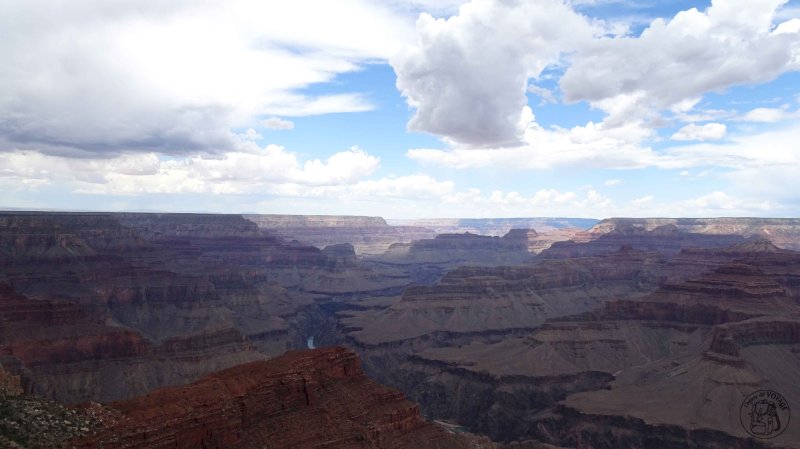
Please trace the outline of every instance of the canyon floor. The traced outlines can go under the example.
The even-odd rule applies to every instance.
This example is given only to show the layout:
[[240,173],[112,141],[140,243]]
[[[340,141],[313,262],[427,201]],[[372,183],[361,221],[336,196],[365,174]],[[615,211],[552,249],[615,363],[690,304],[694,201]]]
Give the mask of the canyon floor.
[[790,415],[800,402],[800,219],[582,219],[560,218],[385,220],[379,217],[106,213],[0,212],[0,447],[227,448],[572,448],[579,449],[800,448],[800,419]]

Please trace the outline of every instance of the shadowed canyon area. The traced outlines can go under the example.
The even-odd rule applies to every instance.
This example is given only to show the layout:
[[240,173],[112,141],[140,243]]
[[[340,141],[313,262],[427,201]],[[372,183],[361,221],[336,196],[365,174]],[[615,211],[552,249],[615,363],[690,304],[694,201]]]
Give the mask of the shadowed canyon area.
[[[724,218],[701,219],[551,218],[385,220],[379,217],[329,216],[28,212],[0,212],[0,448],[362,448],[479,449],[800,448],[800,420],[788,412],[800,402],[800,219]],[[747,398],[765,390],[765,411]]]

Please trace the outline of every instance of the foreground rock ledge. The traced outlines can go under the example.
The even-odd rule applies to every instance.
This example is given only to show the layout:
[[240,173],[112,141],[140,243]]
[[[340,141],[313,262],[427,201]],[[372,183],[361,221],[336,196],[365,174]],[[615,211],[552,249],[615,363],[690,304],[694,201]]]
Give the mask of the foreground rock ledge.
[[75,447],[134,448],[366,448],[467,448],[494,447],[487,441],[477,440],[473,437],[452,434],[422,418],[417,405],[405,399],[402,393],[372,381],[363,374],[358,356],[344,348],[335,347],[306,351],[293,351],[272,360],[245,364],[212,374],[190,385],[160,389],[138,398],[109,404],[119,415],[119,419],[93,436],[75,442]]

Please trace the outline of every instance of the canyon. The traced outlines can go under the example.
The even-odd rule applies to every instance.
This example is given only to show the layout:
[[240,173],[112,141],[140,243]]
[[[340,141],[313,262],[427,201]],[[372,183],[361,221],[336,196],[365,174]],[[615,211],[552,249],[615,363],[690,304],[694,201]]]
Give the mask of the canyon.
[[799,448],[800,425],[794,420],[772,439],[754,439],[740,423],[740,403],[754,390],[775,390],[791,405],[800,404],[800,251],[800,219],[563,219],[385,220],[379,217],[257,215],[1,212],[0,221],[0,382],[12,383],[19,393],[111,417],[70,441],[74,447],[222,447],[614,448]]

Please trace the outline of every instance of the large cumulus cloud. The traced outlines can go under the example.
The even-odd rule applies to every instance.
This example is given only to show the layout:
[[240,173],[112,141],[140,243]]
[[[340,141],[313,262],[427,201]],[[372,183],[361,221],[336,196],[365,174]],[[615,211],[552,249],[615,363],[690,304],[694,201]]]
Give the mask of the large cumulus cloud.
[[459,14],[445,20],[422,14],[417,21],[417,44],[404,49],[390,60],[397,75],[397,87],[416,111],[408,126],[410,130],[430,133],[444,138],[454,144],[465,146],[498,146],[518,144],[533,115],[527,106],[526,89],[529,78],[539,75],[546,66],[557,61],[562,50],[574,48],[592,37],[592,28],[588,21],[563,2],[556,0],[531,1],[517,0],[474,0],[460,8]]
[[767,82],[788,71],[800,70],[800,37],[797,33],[796,19],[775,26],[773,22],[777,11],[788,0],[714,0],[707,10],[690,9],[679,13],[670,20],[656,19],[637,37],[624,37],[597,39],[577,50],[559,84],[567,101],[586,100],[610,114],[606,122],[614,125],[656,114],[661,110],[671,109],[679,112],[692,108],[707,92],[720,92],[732,86]]

